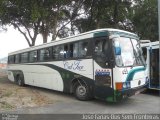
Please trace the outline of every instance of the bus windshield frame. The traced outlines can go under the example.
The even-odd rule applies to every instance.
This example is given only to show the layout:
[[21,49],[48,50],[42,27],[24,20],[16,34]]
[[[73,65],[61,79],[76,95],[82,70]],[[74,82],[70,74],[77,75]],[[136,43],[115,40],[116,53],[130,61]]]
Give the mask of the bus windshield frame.
[[[114,54],[115,58],[115,62],[116,66],[121,67],[128,67],[141,66],[145,66],[145,61],[143,57],[142,52],[140,45],[140,44],[137,39],[128,37],[120,36],[122,37],[118,36],[120,37],[116,37],[111,40],[113,40],[112,44],[113,42]],[[117,48],[119,49],[119,53],[116,53]]]

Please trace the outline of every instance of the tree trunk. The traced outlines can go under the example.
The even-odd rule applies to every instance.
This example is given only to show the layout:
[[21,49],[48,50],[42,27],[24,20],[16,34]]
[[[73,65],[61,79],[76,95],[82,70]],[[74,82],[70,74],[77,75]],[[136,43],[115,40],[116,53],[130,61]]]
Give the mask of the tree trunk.
[[45,31],[43,34],[42,32],[43,42],[43,43],[47,43],[48,38],[47,40],[48,36],[48,35]]
[[115,0],[114,11],[114,27],[117,28],[118,28],[118,2],[119,1]]
[[31,43],[30,47],[35,46],[35,43],[36,39],[32,39],[32,43]]

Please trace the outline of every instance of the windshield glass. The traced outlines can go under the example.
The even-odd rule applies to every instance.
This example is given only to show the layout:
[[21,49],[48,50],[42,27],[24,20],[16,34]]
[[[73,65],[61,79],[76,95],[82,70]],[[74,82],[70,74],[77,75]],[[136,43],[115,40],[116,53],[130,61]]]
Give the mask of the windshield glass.
[[115,49],[116,52],[117,48],[119,48],[119,52],[117,53],[115,53],[115,58],[117,66],[131,66],[144,65],[144,61],[141,53],[140,46],[137,41],[138,40],[130,38],[122,37],[116,37],[118,38],[114,38],[113,41],[113,45]]

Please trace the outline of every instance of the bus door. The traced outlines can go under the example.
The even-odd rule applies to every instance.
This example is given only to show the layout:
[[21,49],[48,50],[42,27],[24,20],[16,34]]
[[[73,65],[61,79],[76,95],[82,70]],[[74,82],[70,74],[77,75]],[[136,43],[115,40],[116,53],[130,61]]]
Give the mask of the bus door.
[[110,60],[112,54],[111,49],[111,45],[109,45],[109,40],[105,39],[107,38],[101,37],[100,38],[96,38],[94,43],[94,51],[93,49],[94,55],[94,68],[93,73],[94,71],[94,77],[93,75],[95,82],[95,97],[99,98],[106,99],[106,95],[107,97],[109,94],[109,96],[113,95],[112,82],[112,72]]
[[159,60],[160,62],[159,57],[159,49],[157,45],[157,48],[152,48],[152,51],[150,57],[150,66],[151,64],[150,69],[150,83],[149,87],[151,88],[158,89],[160,90],[160,85],[159,80],[160,76],[159,65]]

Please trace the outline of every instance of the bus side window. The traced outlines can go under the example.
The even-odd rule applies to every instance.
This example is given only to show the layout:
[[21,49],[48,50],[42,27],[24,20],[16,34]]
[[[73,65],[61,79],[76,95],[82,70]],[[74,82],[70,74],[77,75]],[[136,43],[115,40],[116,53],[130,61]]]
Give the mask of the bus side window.
[[29,62],[36,62],[37,60],[37,51],[33,51],[29,53]]
[[72,42],[69,46],[69,57],[73,58],[73,44]]
[[20,59],[22,64],[23,63],[27,63],[28,61],[28,53],[22,53]]
[[64,58],[69,58],[70,56],[70,52],[68,46],[68,44],[64,45]]
[[58,50],[58,46],[53,46],[52,55],[53,53],[53,60],[57,60],[58,58],[58,52],[59,54]]
[[10,64],[14,64],[15,62],[14,58],[15,60],[15,56],[13,55],[11,56],[9,56],[8,59],[8,63]]
[[64,57],[64,46],[60,45],[58,46],[53,46],[52,55],[53,53],[53,60],[63,59]]
[[108,47],[108,45],[106,41],[107,40],[102,39],[101,40],[97,40],[95,43],[95,52],[94,50],[95,54],[95,55],[102,56],[103,57],[107,51]]
[[101,66],[106,67],[105,63],[108,59],[109,51],[108,47],[109,48],[108,42],[104,39],[98,39],[95,41],[95,45],[94,52],[95,59],[99,64]]
[[78,56],[78,43],[79,42],[73,44],[73,58],[79,57]]
[[18,53],[16,56],[15,54],[15,63],[19,63],[20,61],[20,57]]
[[79,57],[83,57],[86,56],[87,52],[88,44],[88,42],[79,42]]
[[62,45],[61,44],[58,48],[58,53],[59,51],[58,55],[59,57],[57,58],[62,59],[64,58],[64,46]]
[[48,48],[44,48],[46,49],[41,49],[40,52],[40,61],[47,61],[51,59],[51,50]]

